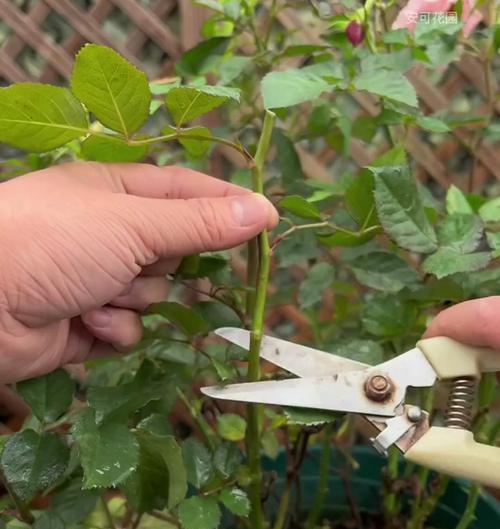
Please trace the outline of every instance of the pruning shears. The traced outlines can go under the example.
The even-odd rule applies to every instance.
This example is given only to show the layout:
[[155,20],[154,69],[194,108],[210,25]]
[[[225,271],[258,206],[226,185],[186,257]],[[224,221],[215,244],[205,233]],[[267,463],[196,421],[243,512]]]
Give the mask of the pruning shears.
[[[360,414],[380,432],[372,441],[376,449],[384,455],[393,444],[399,449],[407,460],[450,475],[476,481],[484,485],[500,488],[500,448],[477,443],[470,429],[472,421],[476,389],[482,373],[500,371],[500,352],[466,345],[445,337],[435,337],[419,341],[414,348],[375,367],[319,350],[265,335],[261,343],[260,357],[293,374],[295,378],[205,387],[200,390],[209,397],[234,401],[317,409]],[[448,381],[451,385],[444,426],[431,426],[428,411],[405,403],[408,387],[423,388],[434,386],[439,380]],[[215,333],[230,342],[249,350],[250,334],[247,330],[227,327],[218,329]]]

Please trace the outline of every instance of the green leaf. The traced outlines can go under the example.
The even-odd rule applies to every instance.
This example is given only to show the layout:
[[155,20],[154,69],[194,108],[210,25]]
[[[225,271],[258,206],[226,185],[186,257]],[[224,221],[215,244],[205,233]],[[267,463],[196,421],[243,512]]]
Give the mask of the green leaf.
[[377,251],[360,256],[350,262],[347,263],[360,283],[374,289],[390,292],[397,292],[406,286],[411,286],[419,281],[419,277],[416,271],[397,255],[381,251]]
[[201,86],[193,87],[183,86],[173,88],[166,94],[166,106],[177,126],[180,126],[202,116],[220,106],[230,99],[239,102],[240,94],[237,89],[233,88],[218,86]]
[[460,189],[453,185],[451,185],[448,190],[446,196],[446,210],[449,215],[457,213],[466,214],[470,214],[475,213],[467,200],[467,199]]
[[138,468],[123,485],[128,500],[134,508],[140,512],[145,512],[155,509],[172,508],[179,504],[185,497],[187,490],[186,472],[183,461],[181,449],[173,436],[157,435],[140,427],[136,434],[140,449],[140,458]]
[[212,330],[221,327],[233,327],[241,325],[241,320],[233,309],[223,303],[216,301],[203,301],[197,303],[192,306],[192,309],[203,318],[203,320],[207,322],[209,330]]
[[388,337],[407,334],[416,321],[417,315],[417,311],[416,307],[413,303],[392,295],[380,294],[369,299],[364,306],[362,314],[362,319],[363,325],[367,332],[375,336]]
[[299,156],[294,144],[288,136],[281,129],[274,129],[272,137],[272,142],[276,147],[277,160],[280,171],[281,180],[288,190],[292,187],[303,181],[304,177]]
[[493,233],[489,232],[486,234],[488,243],[490,247],[493,251],[492,256],[494,258],[500,257],[500,232]]
[[288,407],[282,407],[287,420],[287,424],[292,424],[304,426],[312,426],[327,423],[334,422],[339,418],[339,414],[331,411],[304,408]]
[[219,81],[221,85],[228,85],[240,76],[248,65],[251,64],[251,58],[244,56],[233,56],[228,58],[223,61],[219,68]]
[[417,118],[416,123],[421,129],[427,130],[431,132],[442,133],[448,132],[452,129],[443,121],[439,119],[431,117],[426,116],[422,116]]
[[323,93],[332,89],[332,86],[320,76],[315,74],[306,72],[296,69],[279,72],[271,72],[265,75],[261,83],[261,89],[264,102],[264,107],[267,109],[289,107],[307,101],[311,101],[316,99]]
[[442,247],[432,255],[427,257],[423,263],[423,270],[427,273],[433,273],[438,279],[453,274],[463,272],[472,272],[480,270],[486,267],[492,258],[490,252],[480,252],[464,254],[450,247]]
[[95,420],[95,411],[87,407],[75,417],[72,432],[73,436],[78,445],[81,457],[81,461],[84,472],[84,480],[83,487],[87,489],[95,487],[110,487],[122,482],[134,471],[139,462],[139,447],[135,438],[124,424],[110,421],[106,421],[98,425]]
[[90,405],[95,411],[96,422],[100,423],[107,419],[124,422],[135,412],[146,405],[152,400],[158,400],[165,394],[165,377],[158,376],[156,368],[152,362],[146,360],[142,364],[135,376],[132,382],[109,387],[103,386],[90,387],[87,394],[87,399]]
[[0,460],[0,467],[4,477],[15,494],[25,501],[30,500],[38,491],[42,491],[54,484],[64,473],[67,467],[69,458],[69,450],[56,433],[45,433],[39,434],[30,429],[26,429],[9,437],[2,452]]
[[210,138],[213,136],[208,128],[199,126],[201,127],[193,127],[185,131],[179,131],[173,127],[167,127],[161,132],[164,134],[177,134],[177,139],[190,155],[194,157],[201,157],[207,152],[210,147]]
[[191,345],[185,343],[175,342],[168,342],[165,340],[159,339],[148,347],[148,356],[151,358],[160,359],[169,362],[193,366],[196,362],[197,354]]
[[148,81],[144,73],[139,70],[113,50],[107,47],[94,44],[87,44],[80,51],[76,57],[71,80],[72,91],[79,100],[84,103],[88,110],[92,112],[100,122],[110,129],[120,132],[128,137],[142,126],[148,118],[151,99]]
[[180,75],[187,76],[201,76],[213,71],[219,64],[230,42],[229,38],[216,37],[202,42],[189,50],[179,59],[176,62],[175,68]]
[[280,207],[297,216],[304,219],[318,221],[322,221],[323,219],[321,213],[317,207],[298,195],[292,195],[283,198],[279,203]]
[[238,516],[242,516],[247,517],[250,511],[250,502],[246,492],[238,488],[234,488],[230,489],[223,489],[219,495],[219,499],[229,511]]
[[270,430],[264,430],[260,438],[263,452],[265,456],[275,460],[278,457],[281,447],[274,431]]
[[366,228],[378,224],[378,220],[376,211],[373,190],[374,192],[374,176],[367,170],[363,170],[359,176],[355,178],[346,190],[344,199],[346,208],[349,213],[358,225]]
[[61,368],[49,374],[39,377],[18,383],[16,387],[17,391],[31,408],[33,413],[41,423],[49,423],[55,421],[70,407],[75,389],[75,384],[67,372]]
[[171,426],[169,422],[168,416],[157,413],[153,413],[138,423],[137,428],[147,431],[154,435],[159,436],[167,436],[171,435],[172,431]]
[[438,302],[451,301],[458,302],[464,300],[464,292],[462,287],[453,280],[448,278],[437,280],[431,280],[422,285],[417,290],[408,290],[403,293],[404,299],[415,300],[425,302]]
[[212,458],[209,451],[201,442],[194,438],[189,438],[182,443],[182,452],[184,463],[186,469],[187,481],[197,488],[199,489],[211,479],[212,475]]
[[203,496],[193,496],[183,501],[179,506],[178,511],[179,520],[183,529],[217,529],[219,526],[221,515],[217,500],[212,496],[205,497]]
[[369,53],[362,58],[361,63],[361,70],[363,74],[370,71],[375,72],[385,69],[388,70],[393,70],[403,72],[409,69],[412,65],[413,59],[412,50],[408,46],[397,51],[389,53]]
[[487,202],[479,208],[479,214],[484,223],[495,227],[500,225],[500,196]]
[[239,441],[244,439],[246,431],[246,421],[241,416],[231,413],[228,413],[217,416],[217,432],[223,439],[231,441]]
[[323,293],[330,287],[334,279],[334,270],[333,266],[327,263],[318,263],[310,268],[306,277],[302,282],[299,288],[299,295],[298,297],[300,309],[305,309],[313,306],[321,302]]
[[441,246],[453,249],[460,253],[469,253],[477,249],[481,241],[483,230],[483,226],[481,220],[475,215],[459,213],[455,213],[446,217],[441,223],[438,228],[438,241]]
[[35,83],[19,83],[6,88],[0,88],[0,141],[21,149],[34,152],[44,152],[61,146],[87,133],[88,127],[87,117],[84,108],[67,89]]
[[176,274],[183,278],[190,279],[204,277],[209,277],[215,273],[225,268],[229,262],[223,256],[215,256],[193,255],[184,258],[176,272]]
[[213,458],[213,463],[216,470],[225,478],[231,477],[236,471],[241,464],[242,460],[242,455],[237,445],[233,443],[223,442],[217,446]]
[[384,352],[380,344],[372,340],[354,339],[348,342],[339,344],[332,344],[332,348],[337,356],[341,356],[352,360],[370,365],[377,365],[385,361]]
[[90,160],[102,162],[136,162],[145,158],[148,152],[148,145],[129,145],[122,138],[110,136],[105,137],[99,136],[89,136],[82,144],[82,152],[83,156],[86,160]]
[[214,358],[211,358],[211,362],[219,377],[221,381],[224,381],[232,379],[234,375],[234,371],[231,366]]
[[197,313],[194,310],[176,302],[161,302],[149,306],[148,311],[149,314],[158,314],[169,320],[173,324],[182,330],[186,335],[191,336],[198,334],[203,334],[207,332],[209,327],[206,321]]
[[362,72],[353,82],[354,88],[358,90],[365,90],[369,92],[380,96],[385,97],[397,102],[403,103],[412,107],[418,107],[418,102],[416,92],[413,86],[402,73],[396,71],[380,69],[380,70]]
[[407,166],[407,158],[406,153],[403,147],[399,146],[395,147],[384,153],[371,163],[371,167],[382,168],[388,166],[392,167],[399,166]]
[[369,168],[375,175],[375,201],[379,219],[384,229],[399,246],[412,251],[423,253],[430,253],[437,249],[437,241],[435,232],[427,218],[417,186],[407,166],[393,167],[373,167]]

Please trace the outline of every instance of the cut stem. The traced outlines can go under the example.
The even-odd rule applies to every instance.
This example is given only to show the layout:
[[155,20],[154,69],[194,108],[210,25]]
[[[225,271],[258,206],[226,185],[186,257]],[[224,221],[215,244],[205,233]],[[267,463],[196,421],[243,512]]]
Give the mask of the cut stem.
[[470,525],[475,519],[475,512],[478,500],[479,500],[481,489],[480,485],[476,483],[472,483],[469,490],[467,503],[463,514],[456,528],[457,529],[467,529]]
[[[260,349],[263,331],[270,262],[270,250],[267,231],[263,231],[257,238],[258,248],[258,259],[249,263],[251,269],[248,275],[250,279],[256,278],[256,284],[248,286],[255,288],[255,300],[250,303],[252,311],[252,319],[247,380],[251,382],[260,380]],[[263,518],[261,502],[261,487],[262,475],[260,457],[260,407],[256,405],[247,405],[247,429],[246,442],[249,470],[250,468],[251,482],[249,488],[249,497],[251,506],[250,517],[250,522],[252,529],[263,529]],[[275,117],[274,113],[266,111],[261,135],[259,141],[252,169],[253,187],[254,192],[263,194],[264,187],[263,178],[263,166],[269,148]]]

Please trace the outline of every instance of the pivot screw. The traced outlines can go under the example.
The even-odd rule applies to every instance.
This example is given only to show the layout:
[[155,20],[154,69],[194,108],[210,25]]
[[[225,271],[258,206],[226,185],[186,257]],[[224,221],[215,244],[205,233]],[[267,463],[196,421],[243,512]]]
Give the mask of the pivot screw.
[[371,400],[379,402],[386,400],[390,397],[393,391],[393,385],[390,379],[386,376],[382,374],[373,374],[366,380],[364,388],[366,396]]
[[422,419],[423,415],[422,409],[417,406],[412,406],[407,409],[407,418],[412,422],[418,422]]

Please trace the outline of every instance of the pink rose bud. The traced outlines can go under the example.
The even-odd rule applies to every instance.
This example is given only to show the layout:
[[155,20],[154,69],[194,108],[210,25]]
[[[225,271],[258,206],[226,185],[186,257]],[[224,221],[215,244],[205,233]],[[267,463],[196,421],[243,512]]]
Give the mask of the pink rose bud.
[[359,22],[353,21],[349,23],[346,29],[346,36],[353,46],[358,46],[364,39],[364,30],[362,25]]

